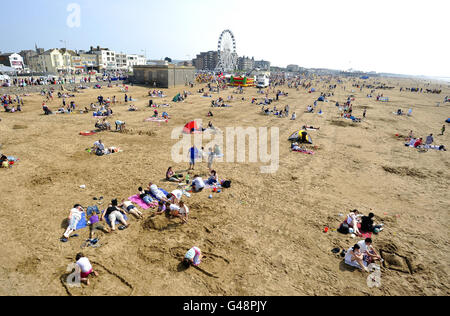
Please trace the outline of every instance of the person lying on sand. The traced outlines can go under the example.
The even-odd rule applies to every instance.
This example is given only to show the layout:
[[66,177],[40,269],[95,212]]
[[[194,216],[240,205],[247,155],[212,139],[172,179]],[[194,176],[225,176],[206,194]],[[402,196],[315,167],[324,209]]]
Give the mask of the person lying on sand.
[[320,130],[320,128],[316,128],[312,126],[305,125],[301,128],[304,130],[309,130],[307,129],[312,130]]
[[141,187],[138,188],[139,196],[147,205],[150,205],[154,201],[151,195],[151,194],[150,190],[143,190],[143,188]]
[[161,200],[167,202],[165,201],[169,201],[168,200],[166,196],[163,191],[160,190],[157,186],[157,185],[150,182],[149,185],[150,191],[157,199],[161,201]]
[[88,286],[89,286],[90,283],[88,278],[91,276],[97,277],[99,276],[98,272],[94,271],[92,266],[88,258],[85,257],[84,254],[80,253],[76,255],[76,263],[80,269],[81,270],[80,275],[80,280]]
[[131,201],[122,200],[122,204],[119,207],[126,212],[135,216],[140,219],[142,219],[144,218],[142,212],[141,212],[133,205]]
[[203,257],[203,256],[200,249],[197,247],[193,247],[187,252],[182,262],[184,266],[186,269],[190,267],[191,265],[194,266],[198,266],[201,264],[201,260]]
[[84,213],[86,215],[84,208],[81,205],[77,204],[71,209],[68,219],[69,219],[69,224],[61,240],[65,242],[67,241],[71,234],[71,233],[77,229],[78,224],[82,218],[82,214]]
[[123,215],[126,213],[121,209],[118,207],[118,203],[117,199],[111,201],[111,203],[105,212],[104,212],[101,217],[101,221],[105,217],[109,219],[111,226],[111,231],[115,231],[116,221],[117,219],[121,223],[126,227],[127,227],[128,229],[129,225],[125,220]]
[[369,271],[367,267],[367,262],[364,261],[364,255],[362,254],[360,246],[356,243],[354,246],[347,251],[345,258],[345,264],[357,268],[366,272],[370,272]]

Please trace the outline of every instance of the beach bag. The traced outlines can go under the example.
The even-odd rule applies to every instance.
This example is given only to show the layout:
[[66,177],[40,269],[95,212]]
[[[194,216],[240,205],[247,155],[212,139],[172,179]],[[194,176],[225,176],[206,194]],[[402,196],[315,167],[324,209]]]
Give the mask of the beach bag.
[[342,234],[349,234],[349,225],[346,223],[342,223],[338,230],[337,231]]
[[222,187],[225,188],[230,188],[231,186],[231,181],[227,180],[228,181],[224,181],[222,184]]

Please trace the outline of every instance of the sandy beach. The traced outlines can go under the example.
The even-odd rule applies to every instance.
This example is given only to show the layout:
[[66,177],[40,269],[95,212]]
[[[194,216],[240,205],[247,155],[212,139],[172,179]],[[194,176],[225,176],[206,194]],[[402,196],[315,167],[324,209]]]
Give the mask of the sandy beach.
[[[0,113],[0,152],[21,159],[12,169],[0,169],[0,239],[4,249],[0,259],[0,295],[149,295],[153,296],[180,295],[256,295],[364,295],[383,296],[450,295],[449,260],[450,162],[449,153],[435,150],[424,152],[404,146],[404,139],[395,134],[407,136],[410,130],[424,139],[433,132],[436,144],[450,147],[450,131],[439,137],[442,126],[450,115],[450,103],[442,104],[444,97],[450,94],[449,83],[433,83],[430,87],[417,80],[386,78],[372,78],[367,81],[344,79],[326,103],[318,103],[323,115],[304,112],[334,81],[312,81],[317,93],[282,86],[278,88],[290,94],[271,104],[281,108],[288,104],[297,115],[297,121],[262,115],[260,106],[251,103],[252,97],[262,99],[256,88],[245,88],[242,95],[233,94],[233,88],[213,94],[213,98],[235,96],[230,108],[211,108],[211,98],[203,98],[197,91],[207,84],[164,90],[166,98],[151,98],[158,104],[168,103],[171,107],[158,109],[160,113],[167,111],[172,117],[168,123],[143,122],[154,113],[149,106],[148,87],[130,86],[128,96],[132,96],[139,111],[130,112],[119,87],[85,90],[66,100],[76,102],[79,110],[96,101],[99,94],[106,98],[116,96],[120,103],[112,107],[115,115],[108,121],[122,120],[128,124],[125,133],[105,132],[92,136],[80,136],[80,132],[93,130],[96,120],[91,113],[44,116],[41,106],[43,99],[37,92],[24,98],[22,113]],[[59,240],[65,229],[65,220],[74,204],[104,208],[114,198],[121,200],[137,193],[137,188],[152,181],[169,192],[177,186],[164,181],[167,167],[186,173],[187,163],[172,163],[171,148],[177,141],[170,138],[173,129],[195,119],[202,119],[205,125],[211,120],[216,127],[278,127],[280,131],[280,167],[275,174],[260,174],[261,163],[215,163],[219,178],[232,180],[232,186],[209,199],[210,189],[185,200],[191,211],[189,224],[181,225],[179,220],[170,221],[164,217],[150,218],[151,210],[144,211],[145,220],[130,219],[130,229],[100,236],[101,248],[79,248],[88,237],[88,229],[77,232],[80,236],[63,243]],[[335,232],[348,212],[353,209],[376,214],[376,222],[385,223],[385,230],[373,237],[375,248],[385,252],[388,264],[382,267],[381,287],[368,288],[367,274],[347,268],[339,255],[331,253],[332,248],[348,249],[360,240]],[[67,267],[81,250],[88,257],[101,275],[89,287],[69,288],[64,285]],[[311,131],[315,156],[291,152],[288,137],[305,124],[320,127],[320,131]],[[180,259],[195,244],[207,255],[200,268],[179,271]],[[367,118],[360,124],[340,118],[335,102],[344,103],[350,94],[354,95],[353,112],[359,118],[367,108]],[[371,89],[358,89],[351,86],[357,82],[376,85],[379,81],[396,89],[375,91],[390,98],[390,102],[383,103],[367,97]],[[108,146],[119,146],[123,152],[101,158],[84,151],[100,138]],[[443,90],[441,95],[400,91],[400,87],[437,88]],[[184,89],[193,93],[184,102],[174,103],[171,99]],[[195,172],[206,177],[209,171],[205,162],[198,164]],[[414,109],[411,117],[393,115],[399,109]],[[55,94],[54,101],[46,103],[55,112],[62,102]],[[93,197],[105,197],[100,205]],[[0,96],[9,92],[0,88]],[[206,117],[210,109],[215,117]]]

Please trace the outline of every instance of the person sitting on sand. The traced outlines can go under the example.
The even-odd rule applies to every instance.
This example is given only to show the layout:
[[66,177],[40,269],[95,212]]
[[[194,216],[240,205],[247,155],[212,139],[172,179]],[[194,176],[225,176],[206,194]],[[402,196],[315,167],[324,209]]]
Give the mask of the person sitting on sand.
[[111,125],[107,120],[105,117],[102,122],[103,128],[103,130],[109,130],[107,131],[111,130]]
[[10,166],[7,156],[3,155],[1,155],[0,162],[0,168],[9,168]]
[[130,105],[128,111],[138,111],[138,108],[134,105]]
[[49,115],[53,114],[52,112],[45,103],[45,101],[42,105],[43,110],[45,115]]
[[135,216],[140,219],[142,219],[144,218],[142,212],[139,211],[130,201],[122,200],[122,204],[119,207],[126,211],[126,212]]
[[97,277],[99,276],[98,272],[94,271],[92,266],[88,258],[85,257],[82,253],[78,253],[76,256],[76,262],[77,266],[81,269],[80,276],[80,280],[88,286],[89,286],[90,283],[88,278],[92,275],[92,276]]
[[94,153],[98,156],[104,156],[102,155],[106,154],[105,147],[101,140],[100,140],[96,142],[95,142],[92,149]]
[[291,120],[296,120],[297,116],[295,112],[292,114],[292,116]]
[[77,229],[78,224],[82,218],[83,213],[85,213],[84,209],[81,205],[77,204],[71,209],[68,219],[69,219],[69,224],[64,234],[63,235],[62,241],[66,242],[70,236],[71,233]]
[[201,250],[197,247],[193,247],[187,252],[182,262],[185,268],[189,268],[191,265],[194,266],[199,266],[201,263],[202,255]]
[[214,185],[218,183],[219,181],[219,179],[216,171],[214,170],[212,170],[210,174],[210,176],[208,180],[207,179],[206,184],[210,185]]
[[375,226],[373,218],[376,216],[372,213],[371,213],[367,216],[362,216],[361,221],[361,226],[360,231],[363,232],[368,233],[372,233],[380,230],[384,226],[380,225],[376,225]]
[[374,262],[377,261],[383,261],[383,260],[380,255],[376,252],[372,245],[373,243],[372,238],[368,238],[364,240],[361,240],[358,244],[362,253],[364,256],[364,261],[369,265]]
[[310,106],[307,107],[307,112],[309,113],[313,113],[314,111],[314,109]]
[[348,226],[348,227],[353,229],[353,233],[358,236],[361,235],[358,227],[361,221],[362,213],[361,215],[357,209],[356,209],[354,210],[348,214],[343,224],[349,225]]
[[369,272],[368,268],[367,267],[367,262],[364,261],[364,256],[361,251],[360,246],[356,243],[353,247],[348,250],[345,256],[345,264],[363,270],[367,272]]
[[117,220],[121,223],[126,227],[127,227],[128,229],[129,225],[125,220],[123,215],[125,214],[123,210],[118,207],[118,203],[117,199],[113,200],[112,200],[110,205],[101,217],[101,221],[105,217],[109,219],[111,226],[111,231],[115,231],[116,220]]
[[433,134],[431,134],[427,137],[426,141],[426,145],[432,145],[434,143],[434,139]]
[[417,139],[414,144],[413,147],[416,148],[417,148],[423,144],[423,139],[421,138],[419,139]]
[[173,167],[169,167],[166,173],[166,180],[170,182],[181,182],[182,180],[182,175],[176,175],[172,168]]
[[205,184],[203,180],[200,176],[196,175],[195,175],[192,183],[192,187],[195,193],[196,192],[200,192],[204,190]]
[[97,207],[96,212],[89,213],[89,207],[88,210],[87,215],[90,216],[87,223],[89,227],[90,233],[90,240],[93,240],[95,236],[95,231],[98,230],[102,231],[105,233],[110,233],[109,229],[104,226],[104,225],[100,223],[100,219],[98,215],[99,214],[100,214]]

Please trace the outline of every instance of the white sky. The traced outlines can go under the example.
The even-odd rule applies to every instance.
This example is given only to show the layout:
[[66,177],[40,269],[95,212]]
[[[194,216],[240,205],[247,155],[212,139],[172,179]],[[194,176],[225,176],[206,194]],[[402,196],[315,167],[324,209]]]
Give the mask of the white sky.
[[[450,0],[307,0],[103,0],[22,0],[20,14],[8,14],[3,17],[3,22],[11,27],[1,35],[0,51],[16,51],[33,48],[35,43],[47,49],[61,46],[61,39],[67,40],[69,49],[85,49],[99,45],[120,52],[143,54],[145,50],[149,58],[161,59],[167,56],[176,59],[194,58],[199,52],[217,49],[218,37],[223,30],[231,29],[236,37],[238,54],[271,61],[276,66],[295,64],[309,68],[329,68],[345,70],[351,68],[359,70],[445,77],[450,77]],[[77,28],[68,28],[66,21],[68,15],[67,8],[68,3],[78,3],[81,8],[81,26]],[[16,2],[8,1],[3,4],[4,12],[16,12]]]

